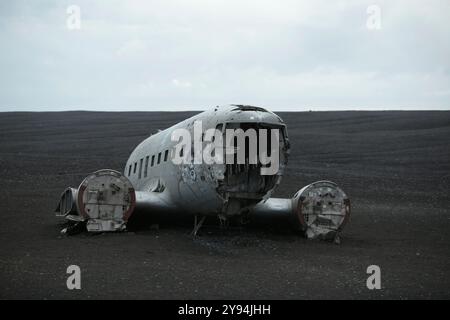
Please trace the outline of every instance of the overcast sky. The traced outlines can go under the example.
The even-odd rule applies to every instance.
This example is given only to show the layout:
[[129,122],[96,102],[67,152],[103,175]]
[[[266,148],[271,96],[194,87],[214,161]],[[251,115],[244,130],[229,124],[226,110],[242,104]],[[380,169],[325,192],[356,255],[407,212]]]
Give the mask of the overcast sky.
[[[156,1],[80,1],[33,1],[1,0],[0,7],[0,111],[30,110],[34,111],[82,109],[87,110],[155,110],[206,109],[216,105],[232,103],[259,105],[273,110],[380,109],[450,109],[450,0],[414,1],[363,1],[238,0]],[[78,29],[76,11],[67,8],[72,5],[80,9],[80,24]]]

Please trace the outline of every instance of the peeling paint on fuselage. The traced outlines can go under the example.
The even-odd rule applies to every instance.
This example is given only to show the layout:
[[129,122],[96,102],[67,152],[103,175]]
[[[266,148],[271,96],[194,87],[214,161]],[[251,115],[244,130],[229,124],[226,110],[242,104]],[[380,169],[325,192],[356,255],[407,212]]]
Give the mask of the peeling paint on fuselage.
[[[188,214],[219,215],[224,216],[238,214],[244,211],[246,206],[258,202],[262,199],[268,199],[280,182],[286,165],[289,152],[289,143],[285,125],[281,118],[273,113],[260,108],[231,105],[227,106],[217,107],[210,111],[203,112],[155,134],[146,139],[137,146],[128,159],[124,172],[137,191],[152,192],[160,192],[160,196],[168,202],[173,203],[180,211],[184,211]],[[202,120],[203,130],[216,128],[220,123],[225,128],[227,124],[243,123],[276,127],[281,128],[280,161],[279,169],[275,177],[263,181],[271,181],[266,187],[267,191],[262,194],[231,193],[226,191],[227,164],[195,164],[191,163],[176,165],[170,160],[171,153],[177,143],[171,140],[172,133],[175,129],[182,128],[187,129],[193,134],[193,125],[196,120]],[[135,164],[146,163],[145,158],[149,156],[148,170],[138,168],[134,171]],[[257,183],[251,180],[261,179],[249,175],[248,184]],[[169,150],[169,157],[168,161],[163,161],[165,150]],[[161,153],[161,162],[157,163],[159,153]],[[154,162],[152,167],[152,157],[154,157]],[[141,172],[148,172],[146,176]],[[156,184],[160,188],[155,188]]]

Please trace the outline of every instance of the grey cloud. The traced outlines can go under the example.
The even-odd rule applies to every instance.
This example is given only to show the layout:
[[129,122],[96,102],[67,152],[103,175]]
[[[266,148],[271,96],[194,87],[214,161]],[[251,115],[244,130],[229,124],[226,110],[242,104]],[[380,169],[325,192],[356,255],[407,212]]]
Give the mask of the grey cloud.
[[[52,110],[75,109],[110,110],[202,109],[221,103],[241,103],[260,104],[276,110],[377,108],[386,109],[415,108],[450,108],[450,2],[437,0],[429,1],[424,8],[422,1],[377,1],[382,11],[382,30],[371,31],[366,28],[367,8],[373,1],[207,1],[44,1],[40,2],[4,1],[0,3],[0,50],[0,111],[15,110]],[[78,32],[66,29],[67,5],[79,4],[82,15],[82,28]]]

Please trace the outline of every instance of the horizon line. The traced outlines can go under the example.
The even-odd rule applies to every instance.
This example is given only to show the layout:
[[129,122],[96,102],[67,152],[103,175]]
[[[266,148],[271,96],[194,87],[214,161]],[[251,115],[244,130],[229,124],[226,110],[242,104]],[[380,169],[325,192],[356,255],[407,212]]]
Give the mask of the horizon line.
[[[144,107],[122,108],[92,108],[88,107],[84,108],[60,108],[62,109],[48,107],[36,108],[5,108],[5,111],[0,106],[0,113],[27,112],[201,112],[209,110],[215,107],[216,105],[206,108],[199,108],[195,107],[191,108],[183,107],[162,107],[154,108]],[[388,107],[351,107],[347,108],[331,107],[300,107],[298,108],[268,107],[261,105],[257,105],[270,111],[277,112],[334,112],[369,111],[450,111],[450,107],[434,107],[430,108],[414,107],[394,107],[396,108]],[[224,105],[223,103],[216,106]]]
[[[40,110],[20,109],[18,110],[0,110],[0,113],[46,113],[69,112],[82,112],[115,113],[148,113],[152,112],[163,113],[188,112],[202,112],[210,109],[175,109],[170,110],[156,109],[148,110],[132,109],[128,110],[122,109],[113,109],[109,110],[99,109],[73,109],[51,110]],[[296,110],[288,109],[274,109],[264,108],[269,111],[274,112],[292,113],[299,112],[399,112],[418,111],[416,112],[437,111],[450,111],[450,108],[429,108],[425,109],[415,108],[398,108],[394,109],[372,108],[337,109],[335,108],[304,108]]]

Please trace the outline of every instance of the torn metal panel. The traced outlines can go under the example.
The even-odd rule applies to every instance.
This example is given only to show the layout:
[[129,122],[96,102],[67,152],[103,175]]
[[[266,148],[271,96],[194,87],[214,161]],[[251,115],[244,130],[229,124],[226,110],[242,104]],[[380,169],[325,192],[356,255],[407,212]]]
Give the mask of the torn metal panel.
[[[224,204],[222,212],[222,216],[229,216],[236,215],[248,210],[248,208],[255,205],[262,200],[267,200],[272,194],[280,183],[287,163],[290,147],[285,126],[281,119],[276,118],[281,124],[270,122],[265,122],[262,117],[259,122],[242,122],[235,120],[226,124],[226,129],[240,129],[244,131],[251,129],[256,133],[256,144],[258,149],[262,139],[267,139],[262,142],[270,148],[271,142],[271,137],[267,135],[263,136],[260,135],[260,129],[267,130],[274,129],[278,129],[281,134],[279,134],[279,168],[275,175],[261,175],[261,168],[264,166],[258,156],[257,162],[249,158],[249,150],[251,147],[248,140],[242,145],[245,149],[245,164],[238,164],[236,152],[238,147],[234,141],[234,161],[225,163],[225,170],[223,179],[219,180],[218,192],[224,200]],[[238,107],[230,111],[240,113],[250,111],[269,112],[260,108],[249,106],[235,106]]]

